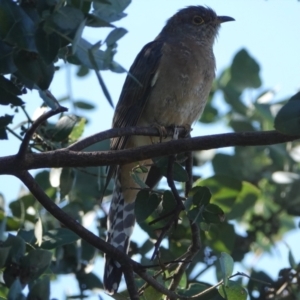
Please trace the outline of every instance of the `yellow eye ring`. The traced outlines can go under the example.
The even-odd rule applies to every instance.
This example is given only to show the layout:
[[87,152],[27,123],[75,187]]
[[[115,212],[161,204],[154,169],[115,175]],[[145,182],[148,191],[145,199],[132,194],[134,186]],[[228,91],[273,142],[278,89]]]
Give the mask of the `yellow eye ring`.
[[200,16],[197,15],[193,17],[193,24],[198,25],[200,25],[204,23],[204,19]]

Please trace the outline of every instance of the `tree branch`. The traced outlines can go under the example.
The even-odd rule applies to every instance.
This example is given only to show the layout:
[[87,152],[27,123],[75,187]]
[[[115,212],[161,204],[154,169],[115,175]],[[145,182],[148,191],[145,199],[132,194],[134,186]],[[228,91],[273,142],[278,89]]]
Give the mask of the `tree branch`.
[[[277,144],[296,140],[300,138],[299,136],[290,136],[282,134],[276,131],[267,131],[263,132],[249,132],[220,134],[208,136],[196,137],[189,139],[181,139],[130,149],[115,151],[87,152],[75,152],[68,149],[62,149],[41,153],[27,153],[22,160],[18,159],[16,155],[4,157],[0,158],[0,174],[13,174],[17,171],[44,168],[57,167],[76,167],[103,166],[115,164],[123,164],[141,160],[193,151],[213,149],[224,147],[237,146],[257,146]],[[144,132],[143,135],[159,135],[154,133],[154,128],[126,128],[118,130],[118,136],[125,133],[128,135]]]
[[[20,179],[30,191],[35,198],[40,202],[42,206],[60,222],[90,244],[101,251],[109,254],[121,264],[124,268],[128,268],[129,272],[126,273],[126,281],[132,282],[133,277],[129,270],[132,270],[158,291],[166,295],[171,299],[177,299],[177,295],[156,281],[153,276],[149,275],[141,265],[130,258],[124,253],[103,240],[88,230],[62,210],[51,200],[39,186],[31,175],[26,170],[21,172],[16,172],[12,174]],[[136,293],[135,286],[131,291],[134,296]]]

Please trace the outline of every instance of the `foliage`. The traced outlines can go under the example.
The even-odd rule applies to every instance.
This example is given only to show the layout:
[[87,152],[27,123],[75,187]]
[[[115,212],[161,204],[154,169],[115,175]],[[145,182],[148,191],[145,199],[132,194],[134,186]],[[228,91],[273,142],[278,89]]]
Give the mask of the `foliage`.
[[[295,227],[294,217],[300,215],[299,204],[299,171],[299,141],[284,144],[244,147],[234,147],[232,154],[216,152],[210,162],[203,160],[201,153],[194,153],[194,168],[208,162],[212,164],[214,175],[204,179],[194,174],[194,184],[184,203],[185,211],[181,212],[177,227],[172,230],[159,250],[159,260],[150,261],[154,246],[152,241],[158,237],[161,229],[170,221],[175,205],[174,193],[160,185],[157,189],[149,189],[139,182],[135,172],[143,172],[140,167],[134,170],[132,175],[142,187],[137,197],[135,210],[138,224],[150,238],[140,245],[132,242],[129,255],[138,254],[142,265],[157,263],[158,267],[148,270],[160,283],[169,288],[172,277],[176,275],[178,263],[191,251],[191,242],[194,238],[193,224],[200,227],[201,246],[183,273],[176,288],[178,294],[187,297],[204,292],[198,299],[246,299],[248,293],[250,299],[295,299],[299,293],[299,263],[295,262],[291,250],[289,256],[290,265],[279,272],[278,279],[274,281],[263,271],[249,270],[250,280],[235,279],[238,274],[233,274],[233,266],[251,252],[257,255],[270,251],[273,245],[282,239],[283,235]],[[17,3],[9,0],[0,0],[0,104],[20,108],[25,111],[26,105],[21,98],[27,89],[37,89],[42,99],[52,108],[57,106],[56,101],[47,90],[55,73],[55,64],[59,58],[79,66],[79,76],[85,76],[89,69],[96,71],[101,86],[109,102],[110,98],[99,72],[108,69],[115,72],[124,72],[123,68],[113,61],[117,40],[127,33],[125,29],[115,27],[112,23],[125,16],[124,11],[130,1],[112,0],[78,1],[22,1]],[[50,299],[50,280],[58,275],[75,274],[81,294],[69,298],[87,298],[86,290],[97,290],[103,287],[100,279],[90,270],[101,253],[70,230],[61,226],[54,217],[47,213],[30,193],[23,193],[6,208],[3,196],[0,202],[0,235],[3,241],[0,246],[0,263],[3,273],[0,289],[0,295],[9,299]],[[234,132],[251,131],[255,132],[273,129],[275,113],[286,101],[276,101],[271,97],[272,91],[267,89],[262,93],[259,64],[243,48],[235,56],[229,67],[216,79],[201,122],[210,123],[223,120]],[[106,171],[103,167],[46,169],[38,172],[34,179],[50,198],[79,223],[92,212],[98,209],[99,236],[105,240],[107,209],[105,205],[98,207],[98,200],[102,197]],[[86,116],[62,114],[56,123],[45,122],[38,128],[29,146],[30,150],[42,152],[64,148],[78,140],[82,135],[85,125]],[[280,111],[275,119],[275,126],[277,130],[287,134],[298,134],[298,93]],[[100,50],[101,43],[92,45],[80,36],[85,26],[114,28],[105,40],[106,50]],[[178,154],[172,175],[180,195],[184,195],[184,183],[188,178],[184,166],[186,158]],[[144,293],[141,299],[160,299],[162,294],[139,278],[135,281]],[[0,116],[0,139],[7,139],[8,125],[13,122],[13,115]],[[220,282],[214,289],[208,290],[211,286],[201,274],[213,267]],[[168,158],[161,158],[153,161],[161,175],[168,176]],[[109,142],[105,141],[89,147],[84,151],[101,151],[109,148]],[[29,117],[15,134],[22,138],[33,122]],[[227,113],[221,113],[216,104],[216,100],[221,93],[228,108]],[[94,109],[93,104],[79,101],[74,104],[85,111]],[[25,297],[21,291],[28,284],[29,294]],[[239,224],[246,230],[243,236],[237,230]],[[128,296],[127,290],[114,297]],[[249,99],[249,88],[255,97]],[[109,185],[105,195],[112,193]],[[284,298],[284,293],[291,298]]]

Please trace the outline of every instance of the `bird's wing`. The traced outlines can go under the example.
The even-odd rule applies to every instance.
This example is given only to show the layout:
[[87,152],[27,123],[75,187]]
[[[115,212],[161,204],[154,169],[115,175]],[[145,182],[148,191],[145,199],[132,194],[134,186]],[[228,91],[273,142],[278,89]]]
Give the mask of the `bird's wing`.
[[[159,40],[156,40],[145,45],[136,58],[130,69],[124,84],[114,115],[112,127],[115,128],[120,128],[134,126],[136,125],[141,115],[149,97],[151,89],[153,86],[153,79],[158,70],[159,65],[162,55],[163,42]],[[116,137],[111,140],[111,150],[120,150],[125,148],[128,138],[129,137]],[[116,167],[115,165],[109,167],[103,194],[103,196],[110,180],[114,174]]]
[[[157,72],[162,53],[163,42],[157,40],[146,44],[138,55],[130,69],[122,90],[116,109],[113,120],[113,128],[122,128],[136,125],[141,115],[149,97],[153,82],[153,78]],[[111,140],[111,150],[115,150],[124,149],[128,138],[126,137],[118,137]]]

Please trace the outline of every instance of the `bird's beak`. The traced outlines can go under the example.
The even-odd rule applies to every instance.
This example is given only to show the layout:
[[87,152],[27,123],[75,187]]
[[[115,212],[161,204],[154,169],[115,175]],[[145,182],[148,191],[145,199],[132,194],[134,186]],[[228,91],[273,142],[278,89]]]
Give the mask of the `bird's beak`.
[[227,16],[219,16],[217,17],[220,23],[222,23],[230,21],[235,21],[235,19],[231,17]]

